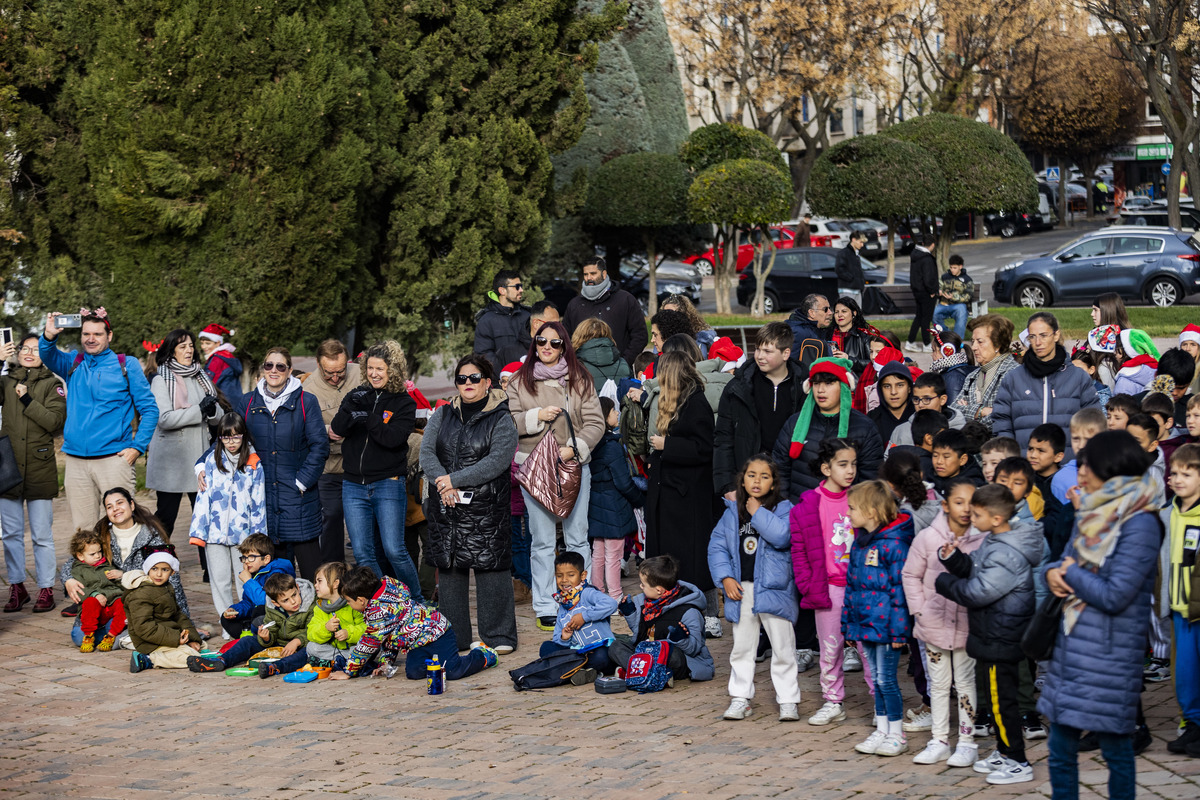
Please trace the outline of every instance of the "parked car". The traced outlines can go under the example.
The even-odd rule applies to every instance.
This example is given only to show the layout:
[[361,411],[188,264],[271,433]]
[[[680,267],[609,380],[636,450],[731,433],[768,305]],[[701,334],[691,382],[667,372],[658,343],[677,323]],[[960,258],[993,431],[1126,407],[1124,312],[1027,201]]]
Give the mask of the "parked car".
[[810,247],[824,247],[841,248],[849,243],[851,228],[842,221],[824,218],[813,218],[810,222],[811,230]]
[[1029,214],[1008,212],[984,214],[984,224],[988,235],[1009,238],[1029,233],[1032,228]]
[[[914,245],[911,232],[906,224],[901,221],[896,224],[896,229],[893,235],[895,252],[901,254],[910,253]],[[853,229],[856,225],[865,224],[874,230],[879,238],[881,254],[886,254],[887,223],[876,219],[866,218],[845,221]]]
[[[778,252],[772,271],[767,275],[764,290],[764,311],[768,314],[798,306],[806,295],[813,293],[825,294],[833,303],[837,296],[837,281],[835,268],[837,252],[826,247],[796,248]],[[738,303],[749,308],[754,296],[756,280],[751,270],[747,270],[739,275],[736,293]],[[859,255],[867,286],[883,284],[886,280],[886,269],[878,267]],[[908,273],[896,273],[895,283],[908,283]]]
[[867,239],[860,253],[863,257],[870,258],[886,254],[886,249],[883,245],[884,239],[877,229],[864,221],[843,220],[842,222],[852,231],[860,231],[866,235]]
[[1164,227],[1118,225],[1085,234],[1047,255],[1013,262],[996,271],[992,292],[998,303],[1014,303],[1032,309],[1070,301],[1090,301],[1101,293],[1116,292],[1127,300],[1144,300],[1160,307],[1172,306],[1184,298],[1200,291],[1200,243],[1194,234]]
[[[723,257],[724,252],[723,247],[715,257],[711,247],[707,252],[682,259],[682,263],[694,266],[702,276],[712,275],[716,257]],[[771,238],[776,249],[785,249],[793,246],[795,235],[794,229],[784,226],[773,226],[769,229]],[[752,262],[754,254],[754,244],[748,241],[744,241],[738,246],[736,271],[741,272]]]
[[[1140,209],[1128,210],[1123,208],[1116,221],[1116,225],[1168,227],[1168,213],[1165,207],[1148,206]],[[1178,229],[1189,232],[1195,232],[1200,230],[1200,212],[1193,207],[1181,206],[1181,225]]]

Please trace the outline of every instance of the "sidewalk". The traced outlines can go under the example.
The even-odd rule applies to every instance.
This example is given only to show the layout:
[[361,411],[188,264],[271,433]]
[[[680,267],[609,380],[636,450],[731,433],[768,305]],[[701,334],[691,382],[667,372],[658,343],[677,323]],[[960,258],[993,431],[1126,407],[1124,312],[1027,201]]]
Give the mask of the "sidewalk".
[[[423,684],[398,678],[310,684],[156,670],[129,675],[129,652],[80,654],[67,639],[71,621],[52,614],[0,614],[0,689],[7,697],[3,788],[6,797],[154,800],[161,798],[366,798],[559,800],[563,795],[598,800],[653,800],[700,795],[708,799],[775,797],[817,800],[848,798],[987,798],[1048,796],[1045,741],[1030,743],[1036,782],[1009,787],[988,787],[971,769],[919,766],[910,763],[929,735],[910,734],[910,753],[891,759],[858,755],[852,746],[867,735],[872,711],[860,673],[847,676],[849,721],[824,728],[778,722],[766,664],[759,666],[754,716],[743,722],[723,722],[731,635],[709,642],[717,662],[717,681],[700,684],[683,683],[658,695],[597,695],[590,686],[517,694],[505,672],[535,658],[537,645],[548,635],[535,630],[531,608],[519,608],[520,649],[492,670],[448,685],[444,696],[427,696]],[[1139,798],[1200,797],[1200,760],[1166,753],[1177,711],[1171,683],[1149,685],[1143,699],[1156,742],[1138,761]],[[197,619],[219,633],[207,586],[199,583],[196,548],[180,547],[187,593]],[[1104,761],[1094,752],[1081,759],[1082,798],[1106,795]],[[817,669],[800,676],[803,719],[821,706]],[[69,514],[62,498],[55,501],[56,542],[61,559],[69,533]],[[917,704],[910,680],[901,674],[907,708]]]

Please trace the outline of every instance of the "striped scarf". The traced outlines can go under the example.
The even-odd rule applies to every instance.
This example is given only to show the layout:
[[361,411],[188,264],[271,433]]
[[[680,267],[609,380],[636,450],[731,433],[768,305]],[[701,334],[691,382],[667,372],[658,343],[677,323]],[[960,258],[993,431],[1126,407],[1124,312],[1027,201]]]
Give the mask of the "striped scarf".
[[176,410],[190,406],[186,382],[178,379],[183,378],[195,378],[200,384],[201,388],[206,396],[215,396],[216,391],[206,371],[200,363],[195,360],[190,366],[183,366],[172,357],[164,364],[158,367],[157,374],[165,381],[169,397],[173,399],[173,408]]

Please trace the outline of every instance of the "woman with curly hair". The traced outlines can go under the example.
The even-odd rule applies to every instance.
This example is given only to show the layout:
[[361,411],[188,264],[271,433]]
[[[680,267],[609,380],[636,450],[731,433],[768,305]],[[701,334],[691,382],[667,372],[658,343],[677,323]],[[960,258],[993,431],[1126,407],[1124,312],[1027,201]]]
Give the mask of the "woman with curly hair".
[[[365,353],[365,382],[347,394],[330,424],[332,432],[343,438],[342,448],[344,473],[343,506],[347,529],[357,565],[370,567],[377,575],[389,575],[404,583],[417,603],[423,602],[418,573],[405,544],[405,524],[407,505],[405,486],[408,464],[408,440],[415,427],[416,403],[406,390],[406,359],[401,346],[393,339],[374,344]],[[377,553],[375,531],[377,525],[383,553]],[[380,556],[384,558],[391,568],[382,568]]]
[[685,315],[689,321],[692,335],[695,339],[701,350],[703,358],[707,359],[709,348],[717,338],[717,334],[713,329],[703,318],[688,298],[684,295],[672,294],[659,305],[660,310],[668,310],[677,311]]

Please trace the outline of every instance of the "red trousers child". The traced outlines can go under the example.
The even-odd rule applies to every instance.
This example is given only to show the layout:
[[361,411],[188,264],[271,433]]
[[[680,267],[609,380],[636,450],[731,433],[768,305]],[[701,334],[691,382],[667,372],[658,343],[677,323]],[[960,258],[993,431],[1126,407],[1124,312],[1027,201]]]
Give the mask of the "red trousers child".
[[81,629],[85,636],[94,634],[104,622],[111,622],[108,629],[108,634],[115,637],[124,631],[126,626],[126,617],[122,597],[102,606],[96,597],[87,597],[82,602],[79,614]]

